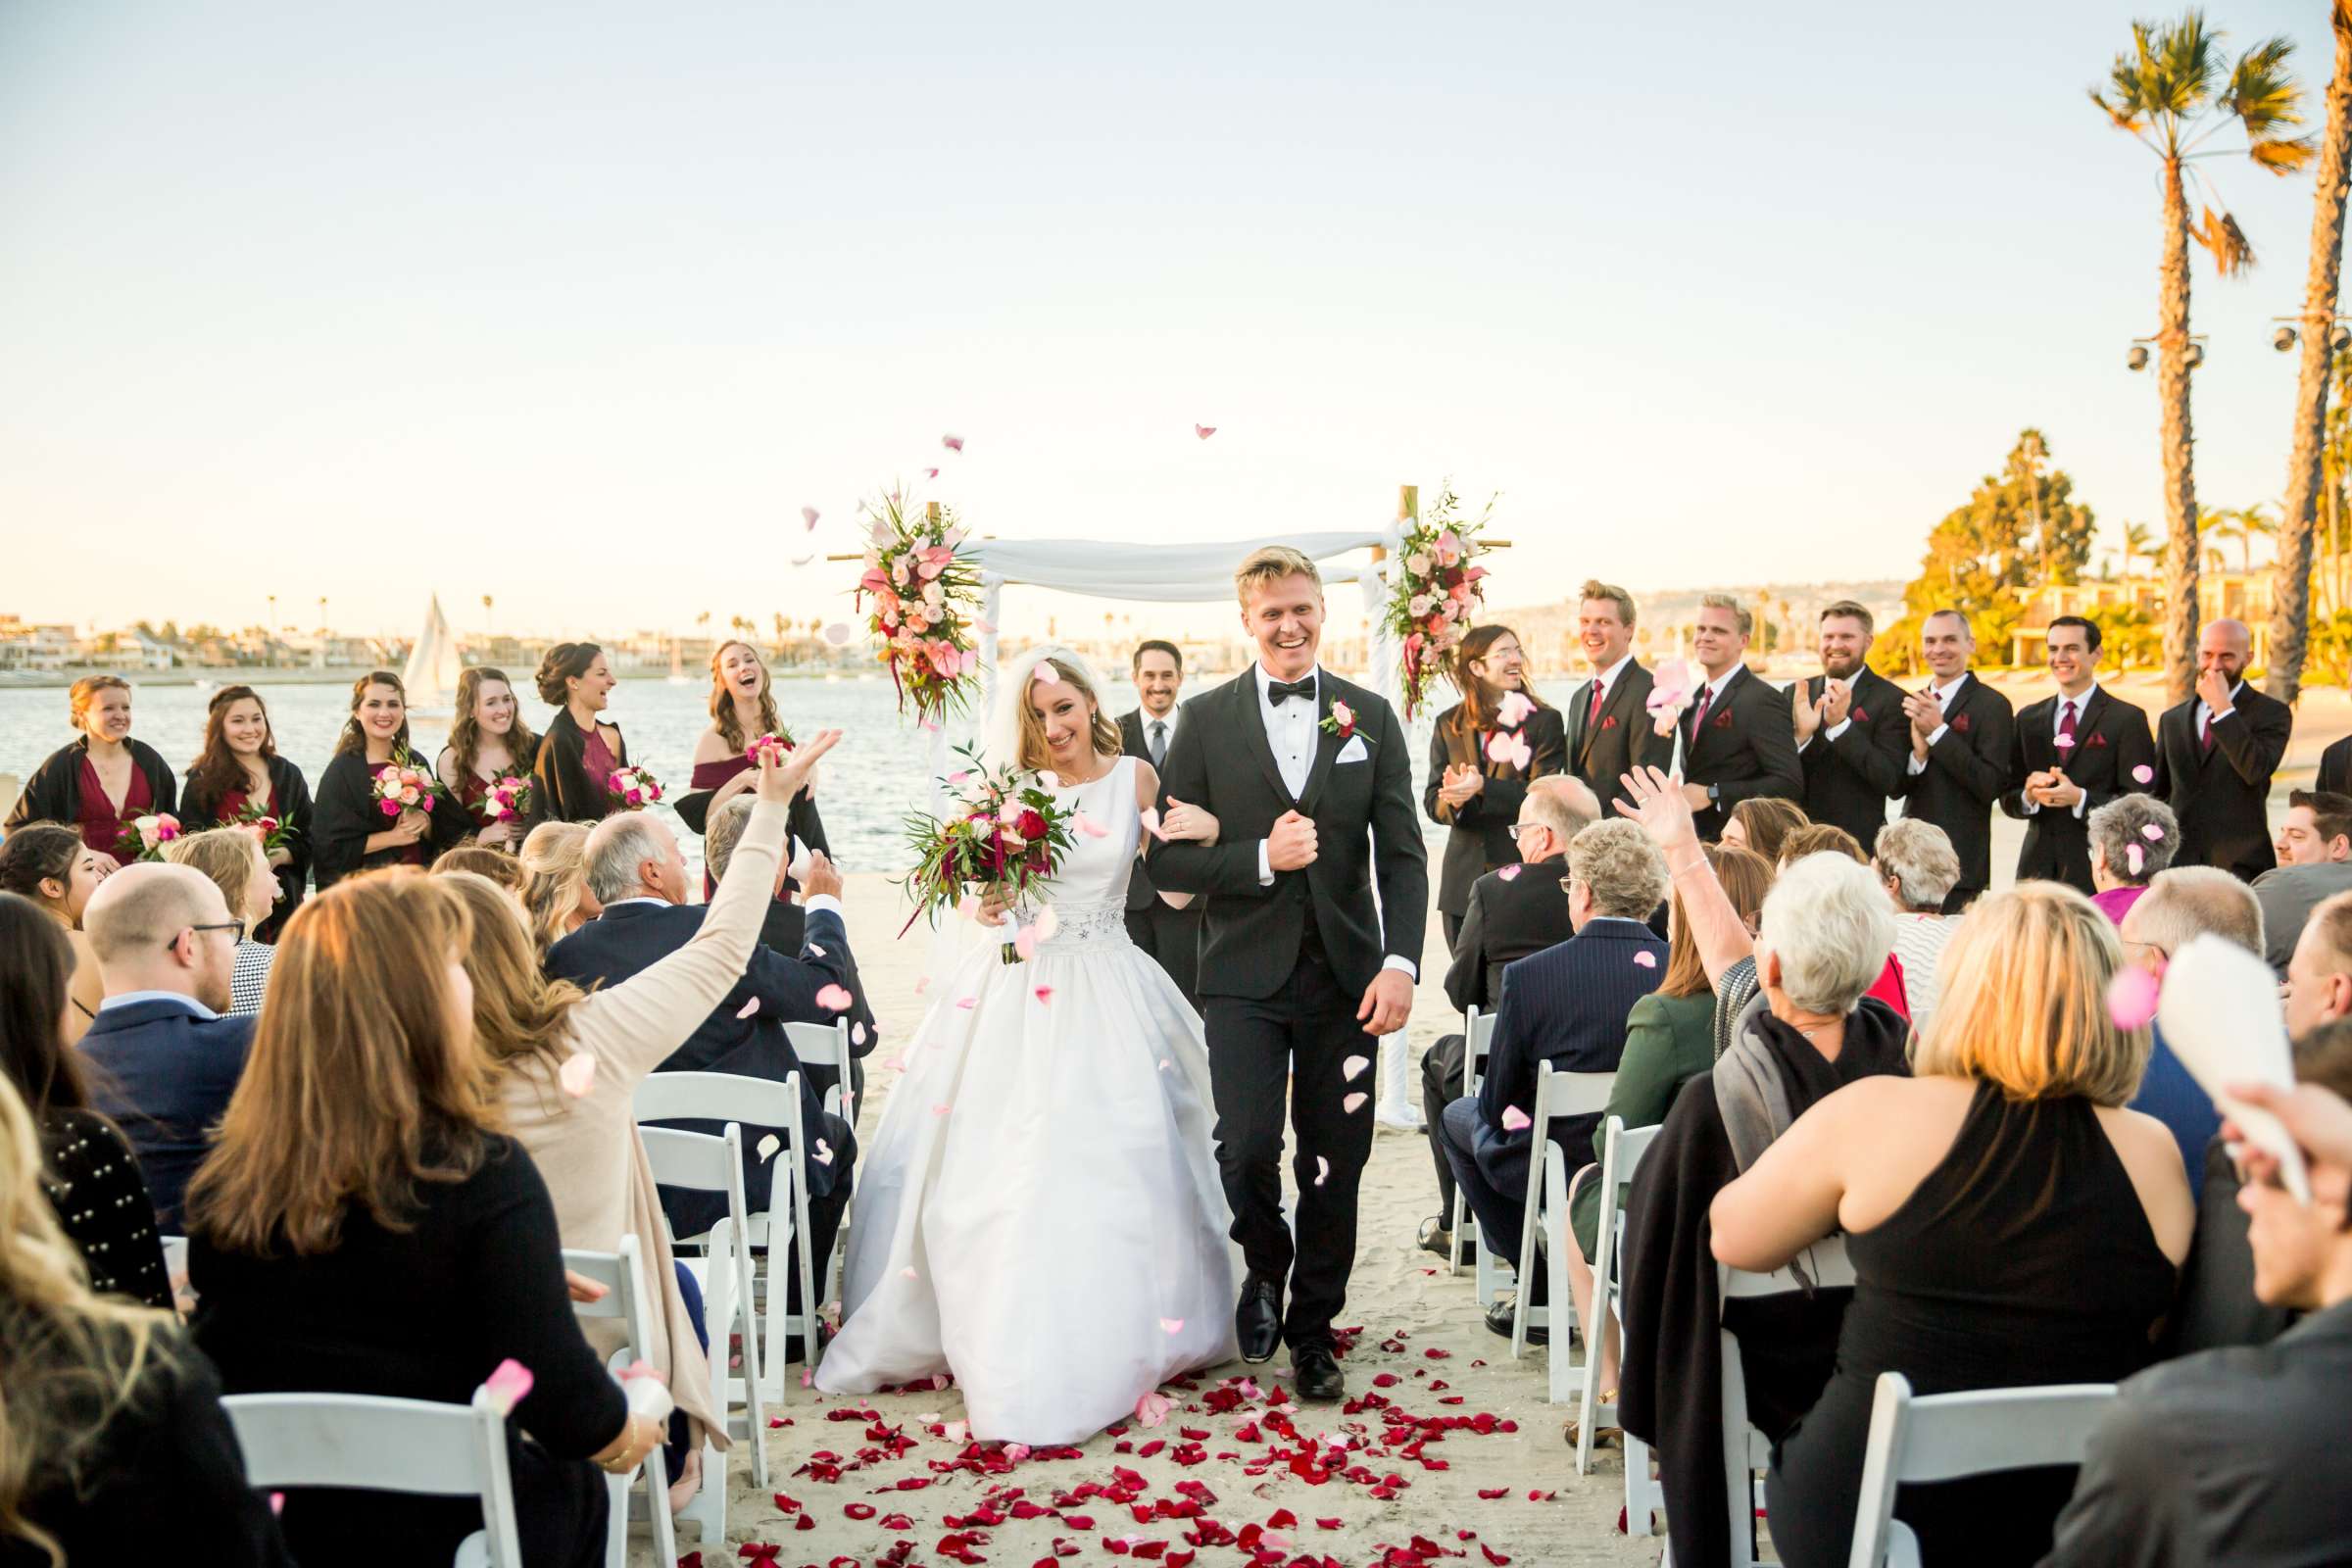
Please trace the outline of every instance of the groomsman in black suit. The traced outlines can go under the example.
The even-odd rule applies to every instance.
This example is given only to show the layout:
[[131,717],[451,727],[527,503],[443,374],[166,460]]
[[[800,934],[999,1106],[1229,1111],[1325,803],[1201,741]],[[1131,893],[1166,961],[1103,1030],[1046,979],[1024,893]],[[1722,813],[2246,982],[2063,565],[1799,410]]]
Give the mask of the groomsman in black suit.
[[[1702,597],[1692,645],[1704,679],[1682,719],[1685,791],[1702,840],[1716,842],[1733,807],[1744,799],[1769,796],[1797,801],[1804,793],[1804,771],[1794,744],[1789,699],[1748,670],[1743,658],[1752,630],[1752,615],[1730,595],[1712,594]],[[1619,786],[1611,779],[1612,799]]]
[[1653,676],[1632,657],[1631,646],[1636,618],[1636,603],[1626,589],[1590,579],[1582,586],[1578,637],[1592,673],[1563,707],[1570,772],[1606,804],[1620,791],[1619,777],[1639,765],[1667,766],[1672,747],[1671,736],[1658,736],[1645,707],[1653,687]]
[[2010,788],[2015,715],[2010,702],[1968,672],[1977,644],[1968,620],[1954,610],[1933,612],[1922,624],[1922,652],[1933,676],[1928,687],[1904,699],[1910,739],[1904,815],[1929,821],[1943,829],[1959,857],[1963,873],[1945,900],[1945,913],[1957,913],[1988,887],[1990,874],[1990,813],[1995,803]]
[[2154,794],[2168,801],[2180,821],[2182,840],[2174,863],[2215,865],[2249,881],[2277,863],[2266,810],[2273,776],[2287,748],[2292,728],[2292,710],[2249,686],[2242,677],[2251,643],[2246,626],[2233,618],[2206,623],[2198,642],[2198,677],[2194,696],[2161,715]]
[[1874,640],[1875,621],[1868,608],[1849,600],[1825,607],[1819,617],[1819,639],[1824,671],[1793,691],[1790,711],[1804,777],[1803,808],[1813,822],[1840,826],[1868,851],[1886,822],[1886,802],[1902,794],[1909,738],[1901,689],[1868,667],[1865,660]]
[[2089,812],[2123,795],[2145,791],[2154,777],[2155,746],[2144,710],[2106,693],[2094,678],[2102,635],[2093,621],[2067,614],[2049,622],[2045,647],[2048,666],[2059,687],[2057,693],[2018,712],[2010,768],[2012,787],[1999,802],[2004,812],[2029,823],[2016,873],[2018,878],[2060,881],[2093,894],[2086,820]]
[[2328,745],[2322,753],[2313,789],[2322,792],[2352,796],[2352,736],[2347,736]]
[[[1185,909],[1174,908],[1159,897],[1147,867],[1139,862],[1132,872],[1128,888],[1126,924],[1131,940],[1156,961],[1199,1012],[1200,1005],[1196,988],[1201,916],[1206,900],[1196,898]],[[1131,675],[1142,705],[1117,720],[1124,753],[1149,760],[1155,772],[1164,771],[1165,759],[1182,719],[1177,696],[1183,679],[1181,653],[1174,643],[1153,638],[1138,645],[1131,659]]]

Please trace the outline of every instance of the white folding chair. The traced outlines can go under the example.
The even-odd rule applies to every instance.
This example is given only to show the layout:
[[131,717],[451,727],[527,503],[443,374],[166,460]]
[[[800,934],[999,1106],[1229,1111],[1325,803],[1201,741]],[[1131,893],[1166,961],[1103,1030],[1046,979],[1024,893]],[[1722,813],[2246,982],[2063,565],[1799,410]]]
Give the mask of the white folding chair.
[[243,1454],[248,1484],[257,1490],[325,1487],[479,1498],[485,1527],[460,1543],[454,1568],[522,1568],[503,1418],[485,1389],[477,1389],[468,1405],[349,1394],[290,1393],[230,1396],[220,1399]]
[[[1549,1136],[1551,1123],[1604,1110],[1613,1087],[1615,1072],[1560,1072],[1547,1061],[1539,1063],[1537,1090],[1531,1118],[1529,1174],[1518,1264],[1519,1287],[1513,1314],[1512,1355],[1523,1356],[1529,1328],[1545,1327],[1551,1338],[1547,1399],[1558,1404],[1575,1397],[1569,1375],[1588,1385],[1596,1372],[1593,1336],[1588,1331],[1585,1357],[1574,1361],[1570,1338],[1577,1321],[1566,1269],[1569,1172],[1565,1154]],[[1535,1307],[1529,1300],[1541,1250],[1548,1304]]]
[[[639,1129],[657,1184],[706,1192],[724,1191],[730,1213],[709,1232],[705,1256],[681,1259],[703,1291],[713,1406],[734,1435],[737,1421],[732,1406],[743,1404],[743,1435],[750,1444],[756,1485],[767,1488],[764,1403],[754,1358],[759,1325],[751,1295],[752,1264],[744,1228],[746,1211],[740,1162],[741,1127],[730,1121],[721,1137],[673,1129],[646,1127]],[[723,1454],[707,1444],[702,1491],[681,1516],[702,1525],[706,1544],[723,1540],[726,1482]],[[730,1370],[730,1340],[740,1327],[746,1374],[737,1379]]]
[[[1495,1017],[1473,1006],[1465,1010],[1462,1096],[1475,1099],[1483,1084],[1486,1063],[1491,1054]],[[1475,1271],[1477,1298],[1482,1308],[1493,1303],[1509,1272],[1509,1260],[1494,1257],[1493,1249],[1478,1245]],[[1476,1223],[1457,1185],[1450,1221],[1452,1242],[1449,1262],[1452,1272],[1459,1273]]]
[[[1621,1117],[1609,1116],[1603,1126],[1600,1201],[1593,1259],[1593,1311],[1586,1333],[1588,1358],[1595,1355],[1613,1331],[1623,1340],[1623,1211],[1626,1193],[1660,1127],[1626,1128]],[[1625,1436],[1627,1530],[1632,1535],[1648,1535],[1651,1510],[1663,1502],[1659,1488],[1650,1475],[1648,1447],[1629,1434]],[[1599,1400],[1596,1375],[1587,1375],[1580,1393],[1577,1472],[1590,1473],[1595,1422],[1617,1423],[1616,1403]]]
[[[642,1263],[639,1240],[634,1234],[623,1234],[616,1253],[564,1249],[564,1268],[607,1287],[607,1296],[595,1302],[574,1301],[575,1315],[582,1319],[619,1320],[629,1343],[608,1359],[616,1374],[643,1356],[651,1341],[650,1326],[662,1297],[651,1290]],[[667,1494],[669,1483],[664,1452],[659,1446],[650,1452],[634,1477],[608,1476],[610,1506],[607,1568],[626,1568],[631,1489],[634,1481],[642,1478],[657,1562],[674,1563],[677,1555]]]
[[1915,1396],[1903,1375],[1887,1372],[1877,1379],[1849,1568],[1920,1568],[1919,1544],[1910,1529],[1892,1517],[1897,1489],[1902,1484],[1928,1484],[2037,1466],[2081,1465],[2094,1425],[2114,1402],[2116,1386],[2097,1384],[2008,1388]]
[[[800,1332],[809,1366],[817,1359],[822,1304],[834,1298],[840,1240],[822,1260],[810,1257],[809,1197],[803,1160],[808,1145],[799,1074],[789,1074],[782,1082],[738,1075],[695,1072],[653,1073],[641,1081],[633,1102],[637,1121],[703,1119],[785,1128],[785,1142],[773,1153],[769,1203],[766,1211],[750,1213],[738,1230],[748,1248],[765,1250],[765,1267],[746,1289],[747,1309],[755,1319],[760,1315],[759,1287],[764,1287],[766,1339],[756,1352],[747,1332],[744,1364],[760,1379],[764,1396],[779,1405],[789,1401],[785,1343],[790,1332]],[[789,1311],[788,1269],[796,1256],[804,1286],[802,1311]]]
[[[1722,1425],[1729,1517],[1731,1568],[1755,1568],[1754,1519],[1762,1504],[1755,1473],[1770,1466],[1770,1442],[1748,1420],[1743,1368],[1738,1336],[1728,1328],[1719,1329]],[[1721,1302],[1791,1294],[1806,1289],[1790,1266],[1760,1275],[1717,1265]],[[1842,1236],[1832,1236],[1807,1248],[1801,1261],[1815,1289],[1853,1288],[1855,1276]],[[1705,1521],[1686,1521],[1684,1529],[1707,1528]]]
[[168,1235],[160,1237],[165,1268],[168,1279],[184,1275],[187,1267],[188,1240],[185,1236]]
[[785,1025],[786,1035],[803,1067],[826,1066],[836,1073],[834,1086],[824,1092],[822,1108],[856,1128],[858,1121],[858,1102],[852,1075],[853,1049],[851,1020],[844,1015],[829,1024],[789,1020]]

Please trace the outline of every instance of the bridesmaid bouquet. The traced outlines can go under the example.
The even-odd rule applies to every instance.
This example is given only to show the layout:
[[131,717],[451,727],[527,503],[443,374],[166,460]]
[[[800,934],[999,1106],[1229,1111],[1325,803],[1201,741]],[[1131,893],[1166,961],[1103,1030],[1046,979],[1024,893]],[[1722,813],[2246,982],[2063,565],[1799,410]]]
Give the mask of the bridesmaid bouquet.
[[267,854],[288,849],[293,830],[269,810],[267,803],[249,802],[223,825],[249,829],[258,835]]
[[168,813],[153,813],[124,818],[117,843],[118,859],[122,858],[121,852],[126,849],[132,852],[130,858],[140,860],[161,860],[164,847],[181,835],[181,826],[175,817]]
[[414,808],[429,814],[433,810],[439,788],[434,776],[422,769],[396,762],[390,762],[376,770],[372,794],[385,817],[396,817],[405,809]]
[[781,765],[785,756],[796,749],[796,742],[787,729],[778,733],[757,736],[746,746],[744,756],[756,771],[760,764],[763,755],[773,752],[776,762]]
[[[1058,805],[1032,775],[1010,769],[982,770],[977,748],[957,748],[973,766],[947,775],[946,784],[966,791],[944,819],[917,812],[905,817],[906,833],[916,863],[903,883],[915,907],[901,935],[923,915],[936,924],[940,911],[951,908],[967,916],[975,912],[984,895],[995,893],[1009,906],[1021,906],[1036,883],[1054,874],[1082,823],[1078,811]],[[1006,962],[1018,961],[1008,943]]]
[[526,775],[505,775],[493,780],[475,807],[487,823],[517,821],[528,814],[533,798],[532,781]]
[[662,799],[663,791],[660,783],[645,768],[630,766],[616,769],[609,776],[607,791],[620,809],[638,809]]
[[980,575],[977,566],[957,553],[967,533],[948,509],[932,507],[913,516],[905,511],[899,490],[864,508],[872,521],[856,599],[872,601],[868,629],[882,643],[877,658],[891,670],[903,712],[910,703],[919,722],[935,727],[949,710],[966,708],[976,684],[981,660],[972,636],[979,630]]
[[1490,573],[1474,562],[1485,551],[1477,536],[1491,518],[1494,498],[1474,520],[1457,519],[1458,501],[1447,485],[1433,506],[1409,523],[1399,543],[1401,569],[1396,573],[1384,613],[1384,625],[1401,646],[1401,694],[1404,717],[1409,721],[1423,705],[1431,679],[1443,670],[1446,656],[1464,639],[1484,599],[1480,582]]

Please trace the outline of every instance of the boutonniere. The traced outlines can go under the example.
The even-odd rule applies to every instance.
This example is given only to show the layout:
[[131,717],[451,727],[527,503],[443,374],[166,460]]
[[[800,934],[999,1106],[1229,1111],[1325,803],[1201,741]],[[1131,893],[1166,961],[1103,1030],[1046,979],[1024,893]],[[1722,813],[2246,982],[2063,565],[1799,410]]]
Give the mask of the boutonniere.
[[1332,705],[1331,711],[1320,720],[1318,727],[1322,732],[1333,735],[1344,742],[1353,737],[1356,733],[1357,716],[1347,703],[1335,699]]
[[1970,715],[1963,713],[1952,716],[1948,721],[1949,727],[1956,732],[1965,734],[1969,732],[1971,725]]

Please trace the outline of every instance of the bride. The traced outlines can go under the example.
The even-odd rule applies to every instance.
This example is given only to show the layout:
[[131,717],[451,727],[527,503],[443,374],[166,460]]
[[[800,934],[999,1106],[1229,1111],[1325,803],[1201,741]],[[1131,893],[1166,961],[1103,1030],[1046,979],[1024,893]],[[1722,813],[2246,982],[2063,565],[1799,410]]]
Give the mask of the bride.
[[[983,910],[983,921],[1033,923],[1048,903],[1056,920],[1031,959],[1007,964],[994,940],[968,956],[935,994],[861,1170],[844,1290],[845,1325],[820,1361],[815,1385],[830,1394],[865,1393],[948,1371],[959,1382],[973,1437],[1041,1446],[1076,1443],[1132,1414],[1140,1398],[1173,1376],[1233,1357],[1229,1215],[1213,1156],[1203,1026],[1173,983],[1125,934],[1125,892],[1157,780],[1148,760],[1121,756],[1117,727],[1101,711],[1095,673],[1069,649],[1033,649],[1004,671],[993,760],[1008,757],[1105,833],[1081,832],[1030,907]],[[1175,808],[1166,829],[1214,842],[1215,821],[1194,808]]]

